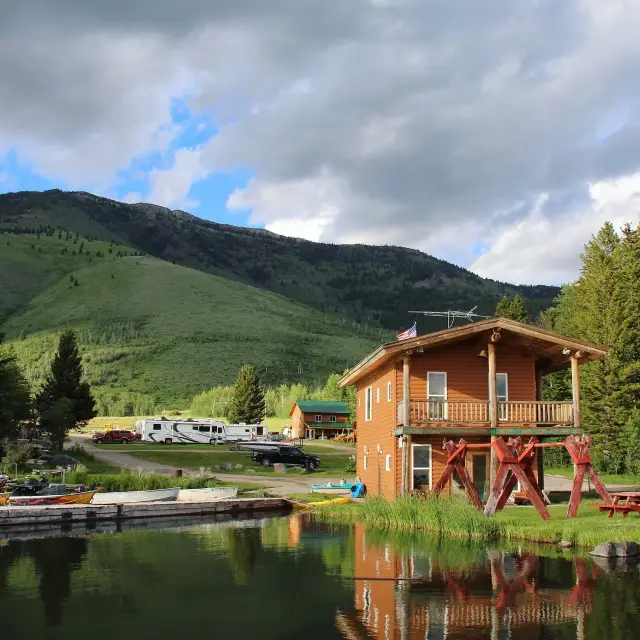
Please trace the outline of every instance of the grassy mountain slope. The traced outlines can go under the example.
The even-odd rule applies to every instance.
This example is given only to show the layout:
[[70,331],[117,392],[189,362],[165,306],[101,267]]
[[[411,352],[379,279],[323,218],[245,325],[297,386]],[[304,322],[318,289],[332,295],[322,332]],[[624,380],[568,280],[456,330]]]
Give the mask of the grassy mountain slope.
[[[425,310],[468,309],[477,305],[479,313],[491,314],[500,296],[519,293],[525,298],[532,314],[547,307],[559,291],[557,287],[535,286],[515,286],[481,278],[466,270],[418,251],[399,247],[321,244],[276,235],[266,231],[219,224],[200,219],[187,213],[147,204],[128,205],[84,193],[48,191],[44,192],[24,192],[0,196],[0,227],[9,228],[42,224],[65,227],[102,240],[119,242],[165,260],[261,287],[315,307],[365,324],[392,329],[404,328],[413,318],[407,312],[414,309]],[[424,331],[442,328],[441,319],[420,319],[419,330]]]
[[100,393],[150,394],[154,401],[176,406],[186,403],[192,396],[214,384],[230,384],[242,363],[254,362],[266,383],[300,380],[321,381],[331,372],[343,370],[388,336],[316,310],[255,287],[146,256],[131,256],[123,246],[84,240],[82,254],[74,254],[82,241],[51,236],[0,234],[0,316],[6,318],[0,329],[18,354],[35,389],[43,379],[61,328],[71,325],[78,330],[90,382],[100,388]]

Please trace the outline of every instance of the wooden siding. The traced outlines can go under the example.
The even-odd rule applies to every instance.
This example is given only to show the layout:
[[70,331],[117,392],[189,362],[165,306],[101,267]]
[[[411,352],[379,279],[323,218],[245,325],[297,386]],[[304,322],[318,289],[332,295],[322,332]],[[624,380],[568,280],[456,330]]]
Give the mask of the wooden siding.
[[[382,495],[392,498],[395,494],[396,457],[397,440],[393,434],[396,424],[396,405],[397,401],[394,364],[389,364],[361,382],[358,386],[357,395],[357,440],[356,459],[357,474],[366,485],[369,495]],[[365,421],[365,398],[366,390],[370,385],[373,391],[372,416],[370,421]],[[390,381],[392,385],[391,401],[387,401],[387,385]],[[391,455],[391,471],[386,470],[386,455]],[[366,446],[368,450],[367,461],[367,469],[364,469],[364,451]],[[380,401],[376,403],[376,389],[380,389]],[[382,455],[378,454],[376,448],[379,443],[382,449]]]
[[[348,416],[343,414],[323,413],[304,413],[304,421],[308,423],[314,423],[316,422],[315,418],[317,414],[321,416],[321,422],[329,425],[342,423],[343,424],[348,422]],[[330,422],[330,415],[335,415],[336,419],[335,423]]]
[[304,426],[303,423],[303,415],[298,405],[296,403],[291,414],[292,434],[292,438],[299,438],[303,433]]

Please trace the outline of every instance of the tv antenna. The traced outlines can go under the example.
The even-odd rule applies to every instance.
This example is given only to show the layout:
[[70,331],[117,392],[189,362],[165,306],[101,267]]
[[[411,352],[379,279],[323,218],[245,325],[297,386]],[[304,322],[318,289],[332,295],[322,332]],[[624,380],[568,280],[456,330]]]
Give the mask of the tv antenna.
[[445,311],[408,311],[410,313],[434,317],[447,317],[448,328],[452,327],[456,319],[461,318],[468,320],[469,322],[473,322],[475,317],[476,318],[486,319],[492,316],[481,315],[476,313],[477,305],[468,311],[449,310]]

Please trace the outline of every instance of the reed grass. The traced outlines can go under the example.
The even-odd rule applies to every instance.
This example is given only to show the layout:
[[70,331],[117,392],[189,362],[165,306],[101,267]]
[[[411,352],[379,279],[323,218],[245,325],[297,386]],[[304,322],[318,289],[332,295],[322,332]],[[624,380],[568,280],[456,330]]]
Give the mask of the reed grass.
[[133,470],[123,469],[119,474],[91,474],[85,470],[71,472],[66,475],[66,483],[71,484],[82,484],[92,489],[101,488],[108,492],[115,491],[128,491],[149,490],[176,487],[187,489],[193,489],[220,486],[222,485],[215,477],[204,475],[197,477],[179,478]]
[[626,519],[619,517],[609,519],[590,504],[582,503],[577,519],[566,520],[566,505],[550,506],[551,520],[543,521],[532,507],[521,507],[509,508],[499,513],[493,518],[488,518],[462,499],[400,497],[392,502],[373,496],[355,504],[320,506],[316,508],[322,517],[330,521],[345,522],[362,521],[375,527],[426,532],[433,535],[458,539],[494,541],[524,541],[556,544],[564,540],[575,546],[586,547],[593,546],[602,542],[631,541],[640,542],[640,518],[632,516]]

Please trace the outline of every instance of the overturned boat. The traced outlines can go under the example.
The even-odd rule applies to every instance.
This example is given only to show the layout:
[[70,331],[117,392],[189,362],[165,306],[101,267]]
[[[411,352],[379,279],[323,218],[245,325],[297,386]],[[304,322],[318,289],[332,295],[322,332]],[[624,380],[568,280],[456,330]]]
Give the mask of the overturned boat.
[[93,497],[92,504],[115,504],[136,503],[159,502],[168,502],[176,500],[180,491],[180,487],[163,489],[134,491],[112,492],[97,492]]
[[181,489],[178,497],[178,501],[196,502],[200,501],[205,502],[217,500],[230,499],[237,497],[238,491],[238,487],[212,487],[214,488],[192,489]]

